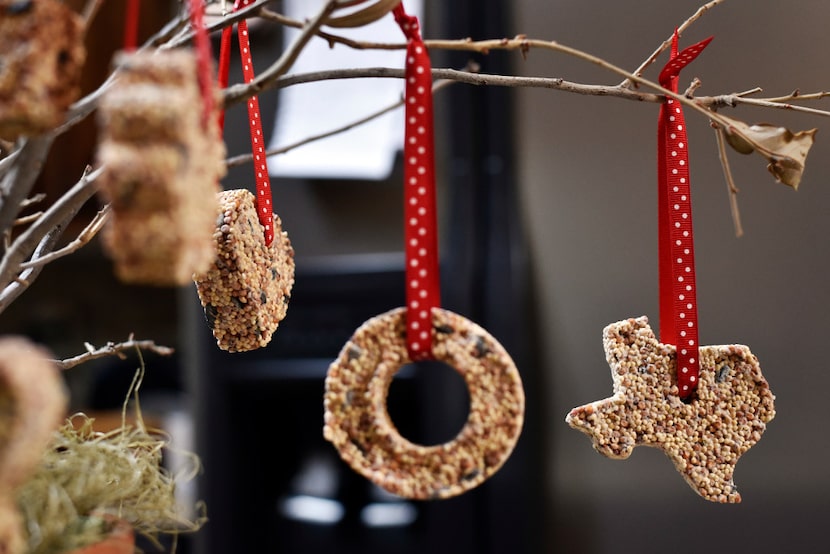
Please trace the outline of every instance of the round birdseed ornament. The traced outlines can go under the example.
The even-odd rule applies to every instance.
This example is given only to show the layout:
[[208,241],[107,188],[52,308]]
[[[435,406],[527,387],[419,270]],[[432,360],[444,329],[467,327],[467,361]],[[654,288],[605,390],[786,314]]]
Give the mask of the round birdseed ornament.
[[400,435],[390,418],[386,405],[389,386],[399,369],[410,362],[406,341],[406,308],[398,308],[370,319],[357,329],[328,370],[325,386],[325,414],[324,437],[334,444],[343,459],[356,471],[387,491],[407,498],[422,499],[448,498],[472,489],[494,474],[511,454],[523,427],[525,398],[519,373],[507,352],[493,337],[478,325],[457,314],[438,308],[432,310],[433,357],[451,366],[463,376],[469,389],[470,411],[466,424],[452,441],[437,446],[424,446],[413,443]]
[[209,269],[193,276],[205,315],[220,348],[230,352],[248,351],[266,346],[286,313],[294,281],[294,251],[277,215],[273,214],[274,238],[269,246],[265,242],[264,229],[260,223],[253,194],[246,189],[236,189],[219,193],[219,211],[213,236],[216,255]]
[[83,40],[84,27],[82,18],[63,2],[55,0],[0,0],[0,102],[0,137],[8,140],[40,134],[57,126],[63,121],[67,108],[79,97],[81,73],[86,56]]
[[636,445],[656,447],[663,450],[692,489],[707,500],[723,503],[736,503],[742,501],[732,478],[738,458],[757,442],[775,415],[773,395],[761,372],[757,358],[743,345],[704,346],[699,349],[700,372],[696,392],[687,403],[680,399],[678,392],[676,347],[658,342],[645,316],[608,325],[603,332],[603,344],[612,375],[614,396],[575,408],[565,418],[569,425],[591,437],[595,449],[609,458],[627,459]]

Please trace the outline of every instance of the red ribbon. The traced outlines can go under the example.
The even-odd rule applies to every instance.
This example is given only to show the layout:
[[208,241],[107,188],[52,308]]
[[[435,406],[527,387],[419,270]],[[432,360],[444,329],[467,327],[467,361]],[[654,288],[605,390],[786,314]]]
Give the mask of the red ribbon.
[[432,87],[431,66],[429,55],[421,37],[418,19],[405,13],[401,3],[392,12],[407,39],[405,73],[404,212],[404,232],[406,267],[407,350],[412,361],[432,359],[433,330],[431,316],[433,308],[440,307],[440,281],[438,255],[435,179]]
[[[684,115],[680,103],[668,97],[661,106],[658,123],[658,240],[660,316],[660,339],[662,343],[677,345],[677,377],[679,396],[684,399],[691,395],[697,385],[699,375],[698,332],[694,249],[687,139]],[[712,39],[711,37],[683,50],[678,54],[678,36],[676,31],[672,43],[671,58],[658,76],[661,86],[674,92],[678,92],[678,77],[681,70],[699,55]]]
[[[262,129],[260,109],[257,96],[252,96],[247,102],[250,135],[253,155],[256,189],[256,206],[259,220],[264,229],[265,244],[270,245],[274,239],[272,197],[270,179],[266,161],[266,154]],[[238,21],[237,27],[244,81],[247,84],[253,81],[255,77],[250,47],[247,20]],[[230,59],[231,35],[232,30],[229,26],[223,29],[220,51],[219,83],[222,88],[227,88]],[[255,0],[237,0],[234,4],[234,12],[251,4]],[[224,113],[219,118],[220,128],[224,127]]]
[[137,46],[138,26],[140,11],[140,0],[127,0],[126,8],[124,34],[124,45],[123,49],[128,52],[135,50]]
[[199,85],[203,100],[203,125],[206,129],[214,110],[214,103],[212,69],[212,50],[203,19],[204,13],[204,5],[202,0],[190,0],[190,6],[191,22],[194,34],[194,42],[197,58],[197,66]]

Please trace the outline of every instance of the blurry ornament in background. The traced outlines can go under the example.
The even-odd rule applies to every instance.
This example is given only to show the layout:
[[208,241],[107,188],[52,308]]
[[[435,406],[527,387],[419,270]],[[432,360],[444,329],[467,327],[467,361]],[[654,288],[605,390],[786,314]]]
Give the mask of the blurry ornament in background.
[[202,124],[202,99],[197,78],[197,59],[190,50],[180,49],[169,52],[121,54],[117,59],[119,77],[102,97],[98,113],[101,131],[97,159],[106,168],[99,180],[102,197],[112,205],[112,216],[103,233],[105,250],[113,260],[118,277],[126,282],[170,286],[188,284],[194,273],[206,271],[215,257],[213,236],[217,214],[218,179],[225,173],[224,148],[216,126]]
[[12,140],[22,136],[38,135],[57,126],[63,121],[67,107],[79,97],[81,72],[86,56],[83,40],[84,27],[81,17],[64,3],[56,0],[0,0],[0,111],[0,138]]
[[26,505],[19,505],[16,495],[36,470],[43,454],[47,450],[54,431],[58,428],[66,410],[67,396],[60,373],[49,352],[22,337],[5,337],[0,340],[0,552],[11,554],[21,554],[28,551],[26,547],[26,535],[31,529],[30,523],[21,515],[20,509],[26,509]]

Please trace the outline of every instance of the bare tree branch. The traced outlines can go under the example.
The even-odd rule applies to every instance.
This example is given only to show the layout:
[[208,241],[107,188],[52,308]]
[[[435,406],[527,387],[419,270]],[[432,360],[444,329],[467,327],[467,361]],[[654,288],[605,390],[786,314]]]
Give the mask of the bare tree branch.
[[0,286],[4,289],[16,279],[21,270],[20,264],[29,257],[44,237],[63,222],[71,221],[80,209],[96,192],[94,181],[102,172],[102,167],[94,171],[85,173],[78,182],[49,208],[38,221],[33,224],[16,238],[0,261]]
[[[633,74],[637,76],[641,76],[645,69],[655,62],[659,55],[671,46],[673,36],[673,32],[638,68],[634,70]],[[699,8],[696,12],[677,28],[678,34],[681,34],[690,26],[708,11],[719,4],[726,0],[713,0]],[[627,78],[619,85],[626,88],[631,86],[633,82],[631,79]]]
[[83,10],[82,15],[84,22],[88,28],[92,21],[102,5],[104,0],[88,0]]
[[[105,212],[100,213],[76,239],[60,250],[53,251],[63,230],[95,191],[92,181],[100,174],[101,168],[82,177],[80,181],[41,215],[27,216],[27,221],[36,220],[12,242],[10,230],[17,220],[55,137],[75,125],[95,110],[101,96],[118,76],[117,67],[102,85],[70,107],[65,122],[51,133],[21,141],[0,163],[0,236],[5,237],[0,265],[0,312],[36,277],[45,263],[77,250],[97,233],[107,216]],[[668,38],[633,73],[588,53],[553,41],[536,40],[520,35],[515,37],[474,41],[470,39],[425,41],[428,48],[486,53],[495,50],[519,51],[524,56],[532,49],[558,52],[597,66],[624,79],[620,85],[593,85],[570,82],[560,78],[482,74],[478,72],[433,68],[433,78],[478,85],[546,88],[584,95],[607,96],[642,102],[659,103],[672,98],[707,118],[716,128],[729,129],[730,122],[716,111],[720,108],[744,105],[801,112],[813,116],[830,116],[830,111],[796,105],[802,101],[819,100],[830,95],[827,91],[801,95],[798,90],[787,96],[768,98],[748,98],[761,91],[758,87],[742,92],[715,96],[691,98],[697,86],[693,84],[685,94],[674,93],[642,77],[642,73],[671,44]],[[299,28],[300,33],[275,61],[251,83],[233,85],[223,92],[226,107],[269,89],[277,89],[322,80],[364,78],[404,78],[404,70],[396,68],[346,68],[291,75],[286,73],[310,40],[317,35],[332,45],[338,44],[357,49],[404,49],[406,43],[377,43],[353,40],[322,30],[326,23],[350,25],[357,21],[353,16],[331,17],[338,9],[359,3],[354,0],[330,0],[308,21],[293,20],[266,8],[272,0],[258,0],[250,6],[221,18],[207,28],[210,32],[225,28],[242,19],[258,15],[271,22]],[[147,41],[141,49],[170,49],[186,44],[193,38],[187,11],[184,7],[162,29]],[[349,130],[398,107],[397,102],[359,120],[274,150],[268,154],[281,153],[310,142]],[[677,29],[682,32],[723,0],[712,0],[702,6]],[[392,0],[383,0],[374,3],[358,16],[377,17],[396,3]],[[87,0],[84,13],[89,20],[100,6],[101,0]],[[737,214],[734,196],[736,191],[728,166],[724,165],[733,205],[733,213]],[[249,156],[238,156],[227,161],[233,166],[249,161]],[[13,145],[5,144],[1,147],[8,151]],[[736,216],[736,230],[741,224]]]
[[275,62],[267,69],[255,77],[251,83],[244,85],[245,89],[244,98],[246,99],[257,94],[262,90],[264,85],[274,81],[286,73],[296,60],[302,50],[325,22],[329,16],[338,6],[336,0],[329,0],[316,16],[305,25],[300,34]]
[[[242,20],[259,15],[264,6],[275,0],[259,0],[246,7],[225,15],[222,19],[213,24],[206,26],[208,33],[212,33],[234,24]],[[177,36],[169,40],[163,44],[156,43],[160,49],[168,49],[178,47],[190,42],[193,38],[194,34],[192,29],[188,29]],[[183,21],[187,21],[186,16]]]
[[[310,136],[291,144],[274,148],[266,151],[266,156],[282,154],[315,141],[345,132],[374,120],[404,105],[403,97],[400,100],[362,118],[331,130]],[[253,160],[253,154],[243,154],[225,160],[228,167],[233,167],[252,162]],[[455,82],[448,80],[436,81],[432,88],[433,92],[438,91]]]
[[110,356],[115,356],[121,359],[126,359],[125,351],[140,349],[148,351],[164,356],[172,355],[175,351],[174,349],[166,346],[157,345],[153,340],[135,340],[131,334],[127,341],[118,343],[110,342],[101,347],[97,348],[88,343],[84,343],[87,350],[85,353],[67,359],[54,361],[59,368],[65,370],[70,369],[86,362]]
[[[37,266],[24,271],[10,284],[0,291],[0,313],[4,310],[30,286],[38,277],[44,266]],[[62,234],[65,225],[58,225],[47,233],[38,245],[31,258],[35,259],[46,254],[52,250]]]
[[[18,157],[0,182],[0,233],[5,234],[11,227],[19,212],[20,205],[30,193],[37,178],[40,174],[47,155],[54,139],[53,133],[38,137],[27,139],[16,155]],[[5,281],[0,280],[0,284]]]
[[735,184],[729,163],[725,146],[724,132],[722,128],[716,126],[715,130],[719,157],[727,186],[729,198],[731,216],[736,237],[741,237],[743,234],[743,230],[739,208],[737,202],[737,195],[739,191]]
[[94,238],[103,227],[108,220],[110,215],[110,205],[108,204],[98,211],[95,216],[79,234],[76,238],[60,249],[51,252],[47,254],[34,257],[34,255],[30,261],[19,264],[22,269],[29,269],[47,264],[74,252],[78,250]]

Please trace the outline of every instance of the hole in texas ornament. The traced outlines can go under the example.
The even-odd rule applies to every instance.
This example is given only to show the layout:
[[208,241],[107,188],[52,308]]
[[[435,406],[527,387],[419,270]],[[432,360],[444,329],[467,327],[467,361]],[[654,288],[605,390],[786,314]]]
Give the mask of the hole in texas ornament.
[[575,408],[566,416],[566,423],[590,436],[597,451],[610,458],[626,459],[637,445],[651,446],[663,450],[690,486],[706,500],[724,503],[736,503],[742,500],[733,481],[733,474],[739,458],[757,442],[774,416],[774,397],[762,374],[757,358],[743,345],[704,346],[699,348],[700,371],[697,387],[693,395],[684,401],[678,394],[675,346],[658,342],[645,316],[611,324],[603,330],[603,343],[613,380],[613,396]]

